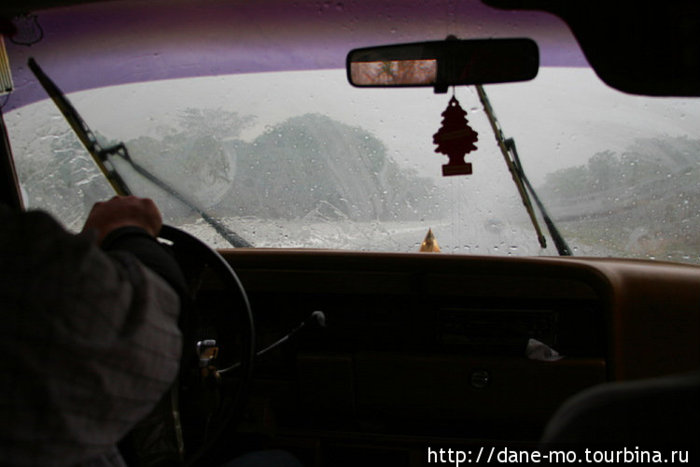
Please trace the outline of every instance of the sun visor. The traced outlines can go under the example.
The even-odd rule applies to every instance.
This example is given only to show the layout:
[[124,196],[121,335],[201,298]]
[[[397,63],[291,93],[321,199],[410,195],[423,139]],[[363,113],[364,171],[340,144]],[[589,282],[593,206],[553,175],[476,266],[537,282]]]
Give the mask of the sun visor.
[[557,15],[568,24],[581,47],[590,65],[604,82],[612,87],[627,93],[655,96],[674,96],[683,97],[700,96],[700,3],[695,0],[681,0],[670,2],[641,2],[634,0],[620,0],[613,2],[606,0],[575,1],[529,0],[482,0],[486,5],[506,9],[546,11]]

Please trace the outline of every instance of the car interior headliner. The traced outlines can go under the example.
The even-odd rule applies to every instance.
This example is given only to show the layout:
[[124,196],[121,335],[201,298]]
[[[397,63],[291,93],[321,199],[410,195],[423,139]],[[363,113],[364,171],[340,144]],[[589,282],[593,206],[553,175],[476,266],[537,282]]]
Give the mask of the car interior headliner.
[[[302,0],[298,2],[271,0],[251,2],[226,2],[206,0],[194,3],[168,0],[141,1],[125,0],[86,5],[81,8],[56,8],[38,11],[37,18],[44,35],[41,46],[12,48],[10,55],[17,90],[6,110],[16,108],[46,97],[25,66],[28,57],[34,57],[67,92],[142,81],[259,72],[344,68],[346,53],[353,48],[391,42],[407,42],[444,39],[449,30],[445,17],[453,17],[456,23],[477,20],[479,28],[463,27],[464,38],[478,37],[518,36],[535,38],[539,44],[543,66],[585,66],[586,62],[563,22],[551,14],[539,12],[527,12],[514,18],[512,13],[491,8],[476,1],[457,3],[441,0],[434,2],[410,1],[381,3],[363,1],[349,3]],[[512,22],[512,29],[492,28],[488,24],[502,24],[506,21]],[[308,28],[309,18],[313,18],[314,28]],[[425,37],[425,30],[433,31],[431,37]]]
[[[69,83],[68,92],[133,81],[246,72],[333,68],[341,67],[345,53],[351,48],[387,42],[386,28],[376,26],[391,24],[391,42],[403,42],[444,38],[444,13],[456,22],[466,19],[473,25],[463,37],[496,37],[489,24],[505,20],[514,27],[504,35],[533,37],[541,48],[543,66],[581,66],[589,63],[603,81],[614,88],[631,93],[664,96],[700,96],[700,5],[691,0],[681,0],[661,9],[656,2],[617,1],[495,0],[453,2],[448,0],[387,2],[361,1],[349,2],[330,2],[270,0],[247,2],[139,0],[11,0],[0,6],[1,31],[12,32],[11,18],[29,12],[41,12],[41,25],[51,42],[45,62],[64,60],[69,53],[72,72],[67,69],[54,72],[57,78]],[[566,22],[583,49],[585,59],[578,51],[562,50],[562,38],[569,34],[555,14]],[[40,94],[37,88],[9,106],[17,107],[38,99]],[[22,65],[16,78],[19,88],[29,80]],[[320,17],[320,23],[311,30],[302,25],[310,17]],[[79,3],[95,3],[77,10],[64,7]],[[194,47],[183,53],[182,41],[189,41]],[[271,37],[274,42],[274,59],[269,58]],[[262,55],[257,55],[263,43],[269,44]],[[425,30],[434,31],[434,37],[424,37]],[[265,18],[265,28],[257,25],[259,18]],[[177,41],[180,51],[176,56],[173,46]],[[158,66],[144,66],[155,61]]]

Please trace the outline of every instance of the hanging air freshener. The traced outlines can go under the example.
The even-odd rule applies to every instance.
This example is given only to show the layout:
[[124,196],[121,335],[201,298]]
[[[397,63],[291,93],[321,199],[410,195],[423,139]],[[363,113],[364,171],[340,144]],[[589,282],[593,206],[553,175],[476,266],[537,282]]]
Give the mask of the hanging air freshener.
[[449,162],[443,166],[443,176],[460,175],[468,175],[472,173],[472,167],[471,163],[467,163],[463,160],[466,154],[477,149],[474,143],[478,142],[478,134],[470,127],[466,118],[466,111],[462,109],[457,99],[453,95],[446,110],[442,114],[443,119],[441,128],[433,136],[433,140],[437,147],[435,152],[446,154],[449,158]]

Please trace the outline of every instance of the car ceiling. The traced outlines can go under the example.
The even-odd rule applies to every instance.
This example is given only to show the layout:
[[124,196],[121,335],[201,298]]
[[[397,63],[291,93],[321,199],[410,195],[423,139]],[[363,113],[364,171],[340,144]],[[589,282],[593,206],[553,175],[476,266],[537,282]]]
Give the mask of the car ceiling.
[[[683,96],[700,96],[700,3],[694,0],[656,1],[619,0],[614,2],[606,0],[483,0],[484,4],[497,9],[543,11],[559,16],[571,27],[589,63],[603,81],[613,87],[626,92],[650,95]],[[167,14],[181,1],[139,0],[102,0],[102,8],[91,10],[98,15],[108,15],[123,8],[139,5],[143,14],[131,18],[160,26],[157,21],[179,21],[185,25],[191,18]],[[286,0],[233,1],[227,2],[215,2],[222,11],[228,8],[246,11],[250,14],[270,14],[272,7],[288,6],[284,11],[285,29],[289,23],[289,15],[299,14],[300,18],[310,13],[303,7],[311,5],[321,13],[323,9],[344,8],[344,2],[290,2]],[[409,20],[417,16],[423,19],[433,3],[408,0],[398,2],[354,1],[346,7],[377,15],[378,8],[384,8],[388,15]],[[90,3],[96,0],[5,0],[0,8],[0,16],[5,18],[0,29],[9,32],[7,19],[22,13],[81,3]],[[375,45],[372,30],[372,16],[360,17],[358,22],[339,26],[346,29],[358,28],[351,41],[344,40],[341,47]],[[265,56],[265,62],[287,69],[294,69],[294,61],[306,58],[283,52],[272,60]],[[455,8],[478,8],[480,2],[468,0],[461,2],[445,2]],[[190,3],[192,14],[207,12],[201,6],[213,4],[204,0]],[[219,30],[213,29],[202,34],[200,30],[198,37],[222,37]],[[486,15],[481,32],[482,37],[489,37],[488,20],[491,16]],[[218,70],[219,64],[213,63],[210,73],[227,72],[244,72],[247,70]],[[317,68],[328,67],[327,58],[317,56]],[[69,14],[63,8],[46,14],[55,17]],[[395,43],[409,37],[413,40],[412,34],[397,34]],[[431,30],[430,25],[419,22],[422,31]],[[262,31],[261,39],[268,39],[269,31]],[[256,45],[248,41],[245,46],[248,50]],[[539,38],[535,38],[541,47],[548,48]],[[228,26],[224,20],[218,23],[222,29]],[[278,39],[282,47],[286,39],[283,35]],[[88,47],[86,43],[75,43],[76,47]],[[308,33],[299,22],[299,32]],[[84,65],[94,62],[94,57],[89,57]],[[328,26],[335,29],[340,25],[330,22]],[[336,57],[338,51],[326,49]],[[442,37],[424,37],[424,41]],[[81,18],[80,25],[87,28],[86,24]],[[519,30],[527,35],[528,29]]]
[[[516,22],[512,22],[512,13],[491,8],[475,0],[455,5],[449,0],[416,0],[388,1],[381,4],[367,0],[352,2],[346,6],[341,2],[266,0],[236,2],[164,0],[137,1],[127,0],[85,6],[78,11],[60,8],[38,12],[38,19],[44,32],[42,42],[31,47],[13,47],[10,53],[16,90],[6,109],[10,110],[44,98],[45,94],[24,65],[31,55],[66,92],[140,81],[259,72],[344,68],[346,55],[351,48],[387,43],[442,39],[457,30],[462,37],[482,37],[493,29],[489,24],[500,24],[510,20],[514,25],[512,31],[498,29],[499,36],[533,35],[542,50],[542,63],[546,66],[586,66],[586,62],[563,22],[554,16],[539,12],[520,14]],[[457,18],[479,18],[481,28],[449,23],[450,12]],[[310,17],[315,20],[313,29],[307,25]]]

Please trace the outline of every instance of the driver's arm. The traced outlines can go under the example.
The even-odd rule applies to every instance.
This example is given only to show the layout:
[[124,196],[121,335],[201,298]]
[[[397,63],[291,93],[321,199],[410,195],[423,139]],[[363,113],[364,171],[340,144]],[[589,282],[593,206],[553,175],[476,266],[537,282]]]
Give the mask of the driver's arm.
[[[74,465],[115,453],[114,445],[135,423],[148,413],[177,376],[182,339],[178,326],[179,298],[172,288],[159,274],[168,279],[169,260],[152,237],[162,221],[145,205],[134,205],[134,199],[116,198],[91,213],[88,228],[96,230],[98,235],[71,235],[46,213],[34,212],[20,214],[0,209],[0,418],[0,465]],[[111,253],[106,253],[98,246],[97,239],[104,240]],[[123,208],[138,216],[133,219]],[[109,244],[109,235],[113,231],[115,236]],[[164,260],[165,268],[158,266]]]
[[172,255],[160,244],[155,239],[162,226],[161,214],[153,201],[147,198],[140,198],[132,196],[115,197],[108,201],[95,203],[83,227],[83,235],[92,236],[105,252],[128,252],[137,258],[146,266],[167,281],[183,299],[185,292],[185,282],[182,272]]

